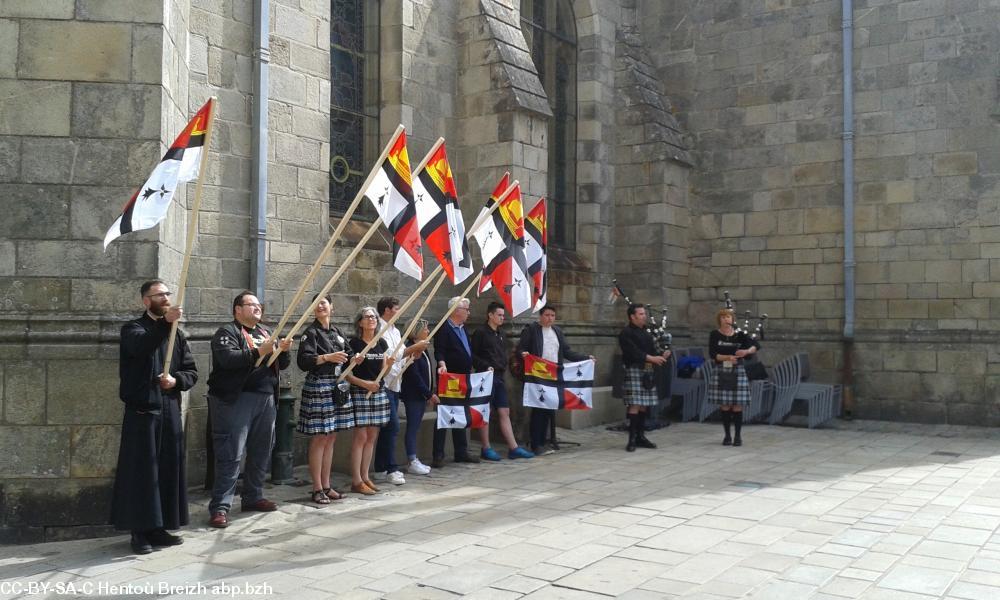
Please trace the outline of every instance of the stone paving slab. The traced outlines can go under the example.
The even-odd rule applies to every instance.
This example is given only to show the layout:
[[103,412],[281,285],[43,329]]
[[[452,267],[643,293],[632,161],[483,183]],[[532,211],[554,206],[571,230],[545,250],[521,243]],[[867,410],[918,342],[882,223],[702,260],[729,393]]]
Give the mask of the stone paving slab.
[[535,460],[465,465],[450,465],[369,498],[356,496],[319,508],[306,501],[307,487],[276,486],[267,493],[282,504],[278,513],[233,513],[233,525],[222,531],[205,526],[207,497],[194,496],[191,508],[194,523],[183,531],[185,544],[141,557],[129,555],[127,537],[0,547],[0,599],[86,597],[168,598],[423,599],[551,599],[822,600],[997,600],[1000,593],[1000,435],[985,429],[854,422],[819,430],[761,426],[745,427],[745,447],[721,447],[717,425],[681,423],[650,434],[660,449],[624,453],[622,434],[599,429],[560,432],[564,438],[581,444]]

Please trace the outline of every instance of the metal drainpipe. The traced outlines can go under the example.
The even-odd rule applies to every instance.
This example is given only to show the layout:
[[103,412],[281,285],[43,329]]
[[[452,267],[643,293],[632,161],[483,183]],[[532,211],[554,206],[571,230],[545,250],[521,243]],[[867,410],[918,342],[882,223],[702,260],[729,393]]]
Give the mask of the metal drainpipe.
[[854,403],[853,372],[853,351],[855,320],[854,194],[854,150],[853,45],[853,0],[842,0],[843,92],[843,184],[844,254],[844,313],[843,348],[843,415],[848,418],[853,417]]
[[254,100],[252,134],[252,179],[253,217],[254,225],[251,232],[254,247],[252,253],[251,288],[263,304],[265,296],[266,243],[267,223],[267,192],[268,174],[267,170],[268,148],[268,104],[269,82],[269,0],[256,0],[254,16],[254,45],[255,49],[254,72]]

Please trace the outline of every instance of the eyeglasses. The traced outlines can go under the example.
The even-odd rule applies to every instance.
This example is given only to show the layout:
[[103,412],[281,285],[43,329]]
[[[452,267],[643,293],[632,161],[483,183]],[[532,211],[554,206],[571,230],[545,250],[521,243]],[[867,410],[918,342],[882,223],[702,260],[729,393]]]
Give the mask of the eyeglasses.
[[171,292],[160,292],[162,293],[149,294],[144,297],[151,298],[158,298],[165,299],[170,297],[174,294]]
[[264,305],[259,303],[244,303],[239,306],[246,307],[256,307],[261,309],[262,310],[264,309]]
[[379,318],[375,315],[367,314],[369,315],[364,315],[360,318],[363,319],[375,319]]

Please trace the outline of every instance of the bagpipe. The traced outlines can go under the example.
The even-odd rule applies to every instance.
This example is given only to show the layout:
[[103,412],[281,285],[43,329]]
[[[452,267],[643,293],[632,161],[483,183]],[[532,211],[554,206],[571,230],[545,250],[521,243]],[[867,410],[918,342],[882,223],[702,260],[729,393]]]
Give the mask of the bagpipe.
[[[668,309],[665,305],[661,310],[661,316],[658,323],[653,313],[652,305],[644,304],[649,319],[645,330],[653,337],[656,353],[660,355],[671,349],[672,339],[672,334],[666,330],[667,322]],[[627,304],[634,304],[629,297],[618,284],[617,279],[613,279],[612,282],[614,290],[614,294],[623,298]]]
[[[766,324],[769,316],[765,313],[754,317],[749,309],[744,312],[744,318],[742,326],[736,323],[735,305],[728,290],[723,291],[725,308],[733,313],[735,332],[738,337],[748,339],[752,341],[764,340]],[[742,362],[750,380],[767,379],[768,375],[763,363],[754,356]],[[751,332],[751,319],[757,319],[756,325]]]
[[[766,323],[769,316],[765,313],[754,317],[749,309],[744,312],[744,321],[742,327],[735,322],[736,318],[735,305],[731,298],[729,290],[724,290],[723,294],[726,309],[732,311],[734,315],[734,325],[736,333],[744,335],[753,340],[764,340]],[[752,332],[750,328],[752,319],[757,319],[756,325]]]

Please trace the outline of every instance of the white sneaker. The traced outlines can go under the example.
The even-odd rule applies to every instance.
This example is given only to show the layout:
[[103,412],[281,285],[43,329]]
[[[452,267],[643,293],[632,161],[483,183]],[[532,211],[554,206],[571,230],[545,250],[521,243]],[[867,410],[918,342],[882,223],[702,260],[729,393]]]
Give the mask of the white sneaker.
[[401,471],[395,471],[388,474],[387,481],[392,484],[397,485],[401,485],[405,484],[405,479]]
[[379,472],[371,472],[372,481],[382,482],[387,480],[387,472],[383,471]]
[[415,458],[408,464],[407,468],[407,472],[411,474],[422,475],[426,475],[431,472],[431,468],[423,464],[419,459]]

